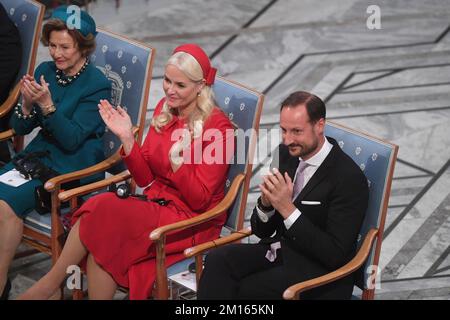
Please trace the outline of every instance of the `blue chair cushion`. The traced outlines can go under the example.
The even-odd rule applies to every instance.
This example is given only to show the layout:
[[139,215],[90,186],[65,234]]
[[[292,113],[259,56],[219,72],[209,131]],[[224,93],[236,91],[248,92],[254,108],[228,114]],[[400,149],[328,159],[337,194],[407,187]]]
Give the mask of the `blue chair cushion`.
[[[49,213],[42,215],[41,215],[37,212],[33,210],[30,214],[28,214],[24,220],[24,224],[33,230],[39,233],[46,235],[50,237],[51,235],[51,214]],[[69,207],[64,209],[61,209],[61,214],[64,215],[68,214],[70,211]]]
[[195,262],[195,259],[193,258],[188,258],[190,259],[186,259],[174,264],[167,269],[167,276],[169,277],[176,274],[181,272],[188,271],[188,268],[191,263]]

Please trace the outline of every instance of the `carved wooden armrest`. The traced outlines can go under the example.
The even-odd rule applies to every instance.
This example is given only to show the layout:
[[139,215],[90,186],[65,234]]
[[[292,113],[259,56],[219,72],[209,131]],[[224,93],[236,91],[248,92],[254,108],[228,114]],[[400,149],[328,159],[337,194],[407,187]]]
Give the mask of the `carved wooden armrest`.
[[11,138],[16,135],[15,134],[15,133],[13,129],[8,129],[8,130],[1,132],[0,133],[0,141],[3,141]]
[[[61,175],[53,178],[47,181],[44,187],[47,191],[51,192],[55,190],[63,183],[83,178],[101,172],[103,172],[117,164],[122,160],[120,153],[121,147],[119,147],[117,151],[111,156],[107,159],[97,164],[87,168],[77,171]],[[134,135],[136,136],[139,131],[139,127],[134,126],[132,129]]]
[[211,249],[215,248],[238,241],[251,235],[253,233],[250,226],[235,232],[234,232],[227,236],[220,238],[216,240],[206,242],[190,248],[184,249],[184,257],[189,258],[194,257],[207,251]]
[[378,229],[371,228],[367,234],[362,245],[353,259],[345,265],[334,271],[325,275],[295,284],[286,289],[283,294],[283,298],[289,300],[299,299],[300,293],[305,291],[340,279],[346,276],[359,269],[364,263],[369,255],[371,251],[372,245],[374,241],[378,234]]
[[10,110],[17,104],[20,94],[20,83],[17,83],[16,85],[11,91],[6,101],[2,102],[4,103],[0,105],[0,118],[9,113]]
[[55,190],[60,187],[61,184],[83,178],[101,172],[103,172],[117,164],[122,160],[118,150],[117,152],[107,159],[90,167],[84,169],[69,173],[60,175],[49,180],[45,184],[45,189],[50,192]]
[[202,223],[211,220],[226,211],[232,204],[239,190],[240,186],[243,182],[246,176],[242,173],[235,177],[231,186],[223,200],[212,209],[195,217],[160,227],[152,231],[150,235],[150,239],[155,242],[156,250],[156,283],[158,284],[156,288],[156,297],[167,299],[168,295],[167,280],[167,271],[165,267],[165,245],[166,235],[171,232],[185,229]]
[[113,183],[117,183],[131,178],[131,175],[127,169],[125,171],[105,179],[85,185],[65,191],[58,193],[58,197],[60,201],[65,202],[77,197],[97,191],[103,189]]
[[240,186],[244,180],[245,176],[244,174],[240,174],[235,177],[229,190],[227,194],[221,202],[213,208],[193,218],[162,226],[152,231],[150,235],[150,239],[154,241],[159,241],[165,238],[164,236],[169,232],[182,230],[202,223],[210,220],[216,217],[226,211],[232,204],[239,190]]

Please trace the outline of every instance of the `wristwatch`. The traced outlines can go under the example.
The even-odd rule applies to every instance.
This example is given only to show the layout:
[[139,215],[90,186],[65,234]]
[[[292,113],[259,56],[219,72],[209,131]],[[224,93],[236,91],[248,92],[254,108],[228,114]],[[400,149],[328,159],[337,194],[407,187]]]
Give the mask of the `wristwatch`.
[[56,108],[54,104],[50,104],[52,105],[45,106],[41,106],[42,114],[46,117],[55,112],[56,110]]
[[261,197],[259,197],[257,201],[257,205],[260,210],[264,212],[269,212],[274,210],[274,207],[270,205],[269,206],[265,206],[262,204]]

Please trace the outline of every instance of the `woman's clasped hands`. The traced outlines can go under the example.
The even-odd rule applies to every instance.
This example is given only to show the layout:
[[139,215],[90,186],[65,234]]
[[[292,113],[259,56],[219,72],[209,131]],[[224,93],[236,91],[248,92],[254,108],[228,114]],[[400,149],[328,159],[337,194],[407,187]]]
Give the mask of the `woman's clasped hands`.
[[22,78],[20,82],[20,91],[22,95],[22,108],[26,113],[30,113],[32,108],[32,104],[38,104],[41,109],[44,109],[53,104],[51,94],[49,88],[49,84],[45,80],[43,74],[40,78],[40,84],[30,75],[26,74]]

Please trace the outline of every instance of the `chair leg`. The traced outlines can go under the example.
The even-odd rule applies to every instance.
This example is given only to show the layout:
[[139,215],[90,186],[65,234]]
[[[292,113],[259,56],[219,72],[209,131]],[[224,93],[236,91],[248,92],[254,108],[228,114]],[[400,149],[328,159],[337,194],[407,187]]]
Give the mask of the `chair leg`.
[[17,152],[19,152],[23,150],[24,146],[24,140],[23,136],[16,136],[13,141],[14,149]]
[[83,275],[81,278],[80,284],[80,288],[78,289],[73,289],[72,292],[72,296],[73,300],[83,300],[85,296],[85,293],[83,289]]
[[74,289],[72,292],[72,296],[73,300],[83,300],[84,298],[84,293],[82,289]]
[[362,294],[362,300],[374,300],[375,292],[375,290],[374,289],[368,290],[369,289],[365,290],[364,290]]
[[197,289],[199,284],[200,279],[203,269],[203,256],[201,255],[197,255],[196,257],[195,255],[196,271],[196,281]]

